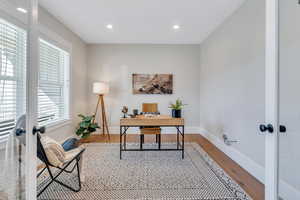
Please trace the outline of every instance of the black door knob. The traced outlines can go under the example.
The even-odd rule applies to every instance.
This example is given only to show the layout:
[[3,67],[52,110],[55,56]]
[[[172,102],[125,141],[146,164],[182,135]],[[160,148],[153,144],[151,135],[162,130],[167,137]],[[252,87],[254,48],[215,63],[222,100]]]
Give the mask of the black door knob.
[[273,133],[274,131],[273,125],[269,124],[268,125],[262,124],[259,126],[259,128],[261,132],[265,132],[268,131],[269,133]]
[[284,125],[280,125],[279,127],[279,131],[282,133],[285,133],[287,131],[285,126]]
[[43,126],[39,128],[38,129],[35,125],[33,128],[32,134],[33,133],[34,136],[36,133],[44,134],[46,131],[46,130],[45,126]]
[[26,133],[26,130],[22,128],[17,128],[15,131],[16,136],[20,136]]

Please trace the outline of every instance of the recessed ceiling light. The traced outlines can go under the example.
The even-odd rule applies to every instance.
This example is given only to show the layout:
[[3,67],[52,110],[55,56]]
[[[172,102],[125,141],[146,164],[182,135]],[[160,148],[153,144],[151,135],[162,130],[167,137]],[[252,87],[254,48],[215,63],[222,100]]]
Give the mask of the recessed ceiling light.
[[23,13],[27,13],[27,10],[23,8],[19,7],[18,9],[17,7],[17,10]]
[[107,24],[106,27],[108,29],[113,29],[113,25],[111,24]]
[[173,29],[176,30],[180,29],[180,25],[173,25]]

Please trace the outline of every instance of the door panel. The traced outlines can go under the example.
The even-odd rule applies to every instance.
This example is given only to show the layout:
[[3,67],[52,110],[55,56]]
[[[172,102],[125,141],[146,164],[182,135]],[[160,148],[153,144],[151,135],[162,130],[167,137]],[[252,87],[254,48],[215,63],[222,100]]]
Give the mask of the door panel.
[[280,133],[279,140],[279,194],[283,199],[288,200],[300,199],[300,144],[299,146],[300,138],[300,94],[299,90],[300,82],[300,58],[299,54],[300,50],[300,26],[298,21],[300,18],[300,6],[297,0],[279,0],[279,46],[280,90],[280,124],[286,126],[287,130],[285,133]]
[[[266,30],[265,63],[266,61],[265,70],[265,79],[266,85],[265,96],[266,114],[265,116],[266,120],[265,127],[272,127],[273,131],[268,128],[268,131],[263,131],[266,133],[265,142],[265,183],[265,200],[278,200],[278,110],[279,112],[278,105],[278,0],[266,0]],[[263,126],[261,130],[265,130]]]
[[37,2],[32,0],[0,0],[0,199],[35,199],[36,154],[34,150],[36,147],[35,138],[31,133],[32,125],[36,123],[36,105],[29,102],[35,102],[36,96],[31,96],[34,94],[37,83],[30,78],[37,75],[37,70],[33,67],[35,58],[37,54],[34,46],[35,40],[37,43],[37,36],[35,39],[36,31],[31,28],[36,26],[37,12],[33,15],[33,7],[37,8]]

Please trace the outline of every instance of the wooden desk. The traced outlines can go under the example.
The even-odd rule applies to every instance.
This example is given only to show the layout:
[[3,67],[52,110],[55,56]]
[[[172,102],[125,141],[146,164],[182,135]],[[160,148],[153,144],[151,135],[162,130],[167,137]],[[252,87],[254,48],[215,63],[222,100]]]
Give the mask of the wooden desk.
[[[160,115],[151,117],[145,117],[144,115],[140,115],[135,118],[121,118],[120,121],[120,159],[122,159],[122,151],[182,151],[182,159],[184,159],[184,119],[182,118],[173,118],[169,116],[164,115]],[[174,127],[177,131],[177,148],[171,149],[145,149],[141,148],[137,149],[127,149],[126,146],[126,140],[127,130],[131,127],[140,127],[143,126],[151,127],[151,126],[155,127],[159,126],[160,127]],[[179,138],[180,134],[181,136],[181,143],[180,145]]]

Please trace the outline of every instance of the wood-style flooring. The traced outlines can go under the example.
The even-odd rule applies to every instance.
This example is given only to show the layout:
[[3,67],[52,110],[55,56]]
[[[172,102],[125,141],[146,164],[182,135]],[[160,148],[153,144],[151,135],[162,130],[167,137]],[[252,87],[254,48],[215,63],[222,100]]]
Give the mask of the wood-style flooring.
[[[231,159],[214,145],[205,138],[199,134],[185,134],[185,142],[195,142],[199,144],[210,156],[213,159],[225,170],[227,174],[231,176],[254,200],[264,200],[264,185],[235,162]],[[106,136],[95,134],[86,139],[81,140],[82,143],[119,143],[119,134],[110,134],[110,141]],[[162,134],[162,142],[171,142],[176,141],[176,134]],[[139,142],[139,135],[129,134],[127,137],[127,142]],[[145,136],[145,142],[155,142],[155,136]]]

